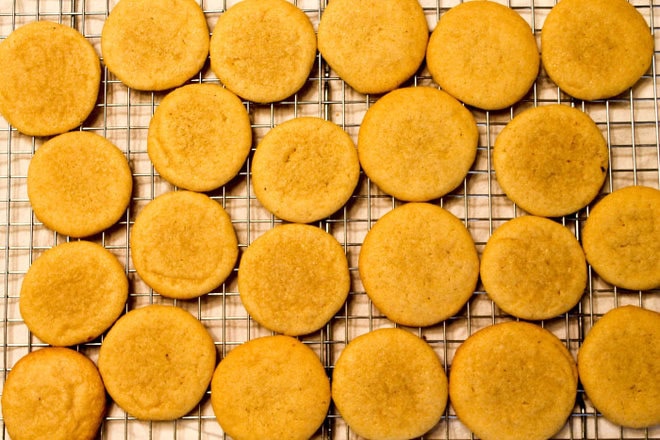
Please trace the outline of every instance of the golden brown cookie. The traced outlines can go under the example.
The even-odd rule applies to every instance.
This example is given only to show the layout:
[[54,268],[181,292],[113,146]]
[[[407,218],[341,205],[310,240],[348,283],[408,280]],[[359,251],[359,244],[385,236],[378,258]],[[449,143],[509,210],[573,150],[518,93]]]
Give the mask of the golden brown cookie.
[[263,103],[267,103],[282,100],[294,94],[305,84],[316,58],[316,37],[313,26],[304,12],[286,0],[243,0],[232,6],[220,16],[214,28],[210,46],[211,68],[225,86],[238,95],[248,100]]
[[445,92],[429,87],[411,87],[394,90],[378,100],[366,113],[358,133],[358,152],[360,163],[368,177],[385,192],[405,201],[428,201],[442,196],[454,189],[463,181],[475,159],[479,134],[474,118],[466,108]]
[[104,63],[113,74],[127,86],[135,89],[152,91],[170,89],[181,85],[201,70],[208,56],[210,36],[205,16],[196,0],[120,0],[112,9],[103,26],[101,37],[101,46]]
[[660,334],[660,313],[634,306],[623,306],[611,310],[598,320],[588,332],[578,353],[578,367],[581,381],[589,400],[607,419],[619,425],[635,428],[644,428],[660,424]]
[[29,329],[41,340],[53,346],[72,346],[93,340],[109,328],[122,312],[128,296],[128,281],[123,267],[113,254],[98,244],[84,241],[62,243],[48,250],[32,263],[22,282],[19,302],[21,315]]
[[63,134],[51,139],[39,147],[30,162],[27,175],[27,189],[30,202],[35,215],[45,226],[62,234],[74,237],[87,237],[103,231],[113,225],[124,215],[131,198],[133,184],[131,170],[123,152],[102,136],[89,132],[76,131]]
[[420,436],[430,430],[439,422],[447,403],[447,378],[440,360],[430,345],[420,338],[405,330],[397,328],[373,330],[350,341],[340,354],[333,371],[332,396],[340,414],[353,432],[360,436],[374,440],[383,439],[408,439]]
[[20,359],[7,375],[2,394],[2,412],[5,428],[13,440],[39,440],[47,438],[54,440],[91,440],[95,438],[102,422],[106,407],[106,398],[104,386],[98,371],[93,362],[82,354],[68,348],[48,347],[30,353]]
[[36,136],[49,136],[63,133],[80,126],[93,110],[98,97],[101,73],[100,60],[93,47],[78,31],[65,25],[47,21],[41,21],[23,25],[11,33],[0,45],[0,112],[6,120],[24,134]]
[[237,175],[249,154],[252,142],[252,134],[249,115],[239,98],[231,92],[218,85],[212,84],[190,84],[177,89],[166,96],[157,108],[150,122],[147,141],[147,150],[150,158],[159,174],[170,182],[179,187],[199,192],[210,191],[223,185]]
[[310,438],[322,424],[330,404],[330,384],[322,364],[316,354],[302,343],[292,337],[279,335],[258,338],[247,342],[230,351],[216,368],[211,384],[211,403],[218,422],[228,435],[237,440],[305,440]]
[[635,84],[651,65],[654,49],[653,39],[649,26],[641,14],[627,0],[562,0],[553,7],[544,22],[541,34],[542,60],[544,68],[548,75],[563,91],[576,98],[586,100],[595,100],[616,96]]
[[426,55],[428,68],[434,80],[448,93],[467,104],[486,110],[496,110],[511,106],[525,96],[535,81],[539,71],[540,58],[535,37],[528,23],[513,9],[493,1],[469,1],[453,7],[441,17],[430,37]]
[[190,412],[200,401],[207,390],[216,364],[216,351],[213,340],[203,325],[188,312],[176,306],[152,305],[130,311],[119,319],[104,338],[99,352],[98,367],[109,396],[128,414],[144,420],[174,420]]
[[209,292],[224,282],[233,270],[238,256],[238,246],[236,234],[228,214],[220,204],[206,195],[189,191],[177,191],[163,194],[148,203],[138,215],[132,228],[130,242],[132,260],[139,277],[158,293],[164,296],[179,299],[189,299],[198,297]]
[[660,287],[660,191],[651,187],[637,186],[630,186],[612,192],[599,201],[590,212],[582,230],[582,243],[588,262],[601,278],[609,283],[623,288],[635,290],[646,290]]
[[429,30],[423,9],[417,0],[331,0],[322,13],[318,28],[318,47],[321,54],[338,76],[358,92],[366,94],[379,94],[393,90],[413,76],[423,62],[429,35]]
[[587,114],[566,105],[553,104],[526,110],[514,117],[496,138],[493,153],[493,165],[498,183],[509,198],[527,212],[538,216],[557,217],[573,213],[584,207],[595,198],[604,182],[608,165],[608,151],[607,144],[599,128]]
[[473,333],[456,351],[450,368],[449,383],[449,396],[458,418],[464,424],[478,437],[485,440],[506,440],[511,439],[544,440],[551,437],[563,427],[574,407],[576,397],[578,376],[576,363],[569,352],[559,339],[547,330],[529,323],[512,321],[493,325]]

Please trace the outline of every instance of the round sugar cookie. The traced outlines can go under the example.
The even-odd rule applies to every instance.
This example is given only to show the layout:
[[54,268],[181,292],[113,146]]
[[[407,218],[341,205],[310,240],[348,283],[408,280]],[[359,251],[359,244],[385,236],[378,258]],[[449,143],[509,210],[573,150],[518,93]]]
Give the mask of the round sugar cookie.
[[461,221],[452,214],[439,206],[426,203],[409,203],[400,206],[381,217],[367,233],[359,254],[358,267],[361,279],[367,294],[375,306],[392,321],[408,326],[430,326],[451,317],[461,309],[472,295],[477,283],[479,272],[479,261],[475,245],[469,232]]
[[608,150],[606,141],[595,122],[586,114],[577,109],[564,105],[554,104],[526,110],[514,117],[496,138],[493,153],[493,164],[498,182],[505,194],[514,202],[530,214],[546,217],[558,217],[576,212],[592,201],[599,192],[604,182],[608,165]]
[[660,191],[651,187],[637,186],[630,186],[612,192],[599,201],[590,212],[582,231],[582,242],[587,261],[601,278],[609,283],[622,288],[634,290],[647,290],[660,287]]
[[407,439],[419,437],[430,430],[439,422],[447,404],[447,378],[441,362],[431,346],[420,338],[405,330],[397,328],[388,328],[375,330],[357,337],[348,343],[339,356],[333,372],[332,391],[333,400],[341,416],[355,434],[373,440],[386,439]]
[[127,413],[141,420],[174,420],[187,414],[199,403],[207,390],[216,365],[216,351],[213,340],[203,325],[190,313],[178,307],[161,305],[151,305],[130,311],[119,319],[104,338],[99,352],[98,367],[106,388],[111,398]]
[[287,121],[270,130],[258,144],[252,162],[252,180],[254,193],[261,204],[274,215],[291,222],[310,223],[329,216],[344,206],[350,198],[358,183],[360,168],[356,147],[349,135],[334,123],[315,117],[299,117]]
[[31,352],[20,359],[8,373],[4,385],[1,404],[4,425],[11,438],[17,440],[39,440],[47,438],[54,440],[90,440],[95,439],[102,422],[106,407],[106,396],[104,386],[98,371],[93,362],[82,354],[68,348],[56,347],[48,347]]
[[588,332],[578,352],[578,366],[580,378],[587,396],[593,405],[609,420],[619,425],[634,428],[645,428],[660,424],[660,334],[660,313],[635,306],[623,306],[611,310],[601,317]]
[[81,241],[62,243],[48,250],[35,260],[28,270],[22,282],[19,303],[21,315],[30,331],[43,341],[54,346],[71,346],[91,341],[103,333],[121,314],[128,296],[128,282],[123,266],[112,253],[96,243]]
[[559,339],[547,330],[530,323],[511,321],[490,326],[480,330],[469,337],[456,351],[450,368],[449,383],[449,396],[458,418],[464,424],[478,437],[485,440],[505,440],[512,439],[544,440],[551,437],[563,427],[574,407],[577,391],[578,372],[576,364],[569,352]]
[[101,72],[100,60],[92,45],[76,30],[68,26],[48,21],[40,21],[23,25],[11,33],[0,45],[0,112],[6,120],[24,134],[34,136],[49,136],[63,133],[78,127],[90,115],[97,101],[100,84]]
[[446,13],[442,15],[431,35],[426,54],[428,68],[433,78],[445,91],[466,104],[486,110],[496,110],[511,106],[525,96],[535,81],[539,72],[540,58],[535,37],[528,23],[513,9],[493,1],[469,1],[453,7]]
[[488,240],[482,254],[480,268],[481,280],[488,295],[503,311],[519,318],[530,320],[550,319],[568,311],[578,303],[584,292],[587,282],[587,268],[584,254],[581,245],[569,229],[549,219],[532,216],[522,216],[500,225]]
[[157,108],[150,122],[147,141],[147,149],[149,157],[159,174],[174,185],[193,191],[203,192],[213,190],[225,184],[237,175],[249,154],[252,142],[252,133],[249,115],[239,98],[231,92],[218,85],[212,84],[192,84],[178,88],[167,95]]
[[246,342],[230,351],[218,365],[211,383],[211,402],[214,413],[224,432],[236,440],[306,440],[312,437],[324,421],[331,401],[329,380],[319,358],[311,349],[292,337],[279,335],[262,337]]
[[595,100],[616,96],[635,84],[640,77],[650,68],[654,51],[654,42],[649,26],[642,15],[627,0],[563,0],[555,5],[545,19],[541,33],[541,49],[543,66],[548,75],[563,91],[576,98],[586,100]]
[[34,214],[47,227],[59,233],[75,237],[87,237],[101,232],[111,227],[123,216],[130,202],[133,188],[132,173],[126,157],[116,146],[102,136],[89,132],[76,131],[63,134],[55,137],[38,147],[29,164],[27,175],[27,192]]
[[351,284],[347,259],[342,246],[332,235],[317,227],[304,224],[286,224],[270,230],[256,239],[242,255],[238,272],[238,287],[242,303],[248,312],[257,322],[276,332],[294,336],[307,334],[322,328],[342,306],[346,300]]
[[126,85],[137,90],[154,91],[170,89],[181,85],[201,70],[209,54],[209,31],[205,16],[196,0],[120,0],[112,9],[104,23],[101,35],[101,48],[104,62],[110,72]]
[[188,191],[177,191],[163,194],[148,203],[138,215],[131,230],[130,244],[132,260],[136,270],[141,279],[158,293],[167,297],[179,299],[192,299],[207,293],[220,285],[232,272],[238,256],[238,244],[236,234],[228,214],[220,204],[204,194]]
[[394,90],[381,98],[367,110],[358,134],[358,152],[360,163],[367,176],[385,192],[401,200],[422,202],[441,197],[457,187],[466,176],[476,156],[479,133],[474,118],[468,110],[447,93],[431,87],[411,87]]
[[238,95],[248,100],[261,103],[279,101],[289,97],[302,88],[306,82],[316,58],[317,43],[314,29],[307,15],[296,6],[285,0],[243,0],[232,6],[220,16],[214,28],[210,46],[211,68],[225,86]]
[[364,94],[379,94],[393,90],[413,76],[420,67],[424,59],[429,33],[428,26],[423,9],[417,0],[333,0],[328,3],[321,16],[318,28],[318,49],[323,57],[340,78],[357,91]]

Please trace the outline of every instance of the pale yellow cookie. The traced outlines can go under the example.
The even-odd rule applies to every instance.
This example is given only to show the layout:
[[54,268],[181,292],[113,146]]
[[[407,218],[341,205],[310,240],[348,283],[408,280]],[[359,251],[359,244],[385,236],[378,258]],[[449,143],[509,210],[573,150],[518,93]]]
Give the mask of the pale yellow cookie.
[[457,187],[466,176],[476,156],[479,135],[475,119],[466,108],[445,92],[429,87],[412,87],[394,90],[378,100],[366,113],[358,133],[358,152],[360,163],[368,177],[385,192],[399,199],[409,201],[427,201],[441,197]]
[[114,255],[100,245],[84,241],[62,243],[48,250],[33,262],[22,281],[19,304],[21,315],[30,331],[43,341],[53,346],[72,346],[93,340],[109,328],[122,312],[128,296],[128,281],[123,267]]
[[124,215],[131,199],[133,183],[131,170],[127,160],[122,151],[102,136],[89,132],[76,131],[63,134],[53,138],[38,147],[29,165],[27,175],[27,189],[30,202],[35,215],[45,226],[62,234],[74,237],[87,237],[101,232],[111,227]]
[[420,67],[424,59],[429,33],[428,26],[423,9],[417,0],[331,0],[323,11],[318,28],[318,47],[321,54],[338,76],[358,92],[366,94],[379,94],[393,90],[413,76]]
[[82,354],[68,348],[48,347],[30,353],[20,359],[9,372],[4,385],[1,404],[4,426],[13,440],[40,440],[44,439],[57,440],[90,440],[95,439],[101,425],[106,407],[106,398],[104,386],[98,371],[93,362]]
[[409,203],[398,207],[381,217],[368,232],[361,247],[358,264],[360,276],[367,294],[377,308],[392,321],[409,326],[430,326],[453,316],[465,305],[476,287],[479,273],[479,261],[475,245],[469,232],[461,221],[449,212],[438,206],[426,203]]
[[450,400],[458,418],[465,425],[478,437],[484,440],[544,440],[550,438],[564,426],[575,405],[578,377],[577,366],[570,353],[558,338],[547,330],[533,324],[522,322],[507,322],[489,326],[471,335],[457,350],[450,367],[449,384]]
[[420,338],[405,330],[397,328],[373,330],[350,341],[340,354],[333,372],[332,397],[341,416],[355,434],[374,440],[417,438],[430,430],[440,421],[447,403],[447,378],[441,362],[431,346]]
[[527,94],[537,77],[540,64],[540,57],[535,37],[528,23],[514,10],[497,2],[476,0],[458,4],[441,16],[429,40],[426,56],[428,68],[434,80],[448,93],[467,104],[486,110],[497,110],[513,105]]
[[92,45],[76,30],[68,26],[48,21],[41,21],[23,25],[11,33],[0,45],[0,112],[6,120],[24,134],[36,136],[49,136],[64,133],[81,125],[93,110],[97,100],[100,84],[101,70],[99,58]]
[[147,149],[149,157],[160,175],[170,182],[179,187],[199,192],[210,191],[224,185],[237,175],[249,154],[252,142],[252,133],[249,115],[239,98],[231,92],[218,85],[210,84],[190,84],[177,89],[166,96],[157,108],[150,122],[147,141]]
[[287,121],[270,130],[258,145],[254,154],[251,171],[254,193],[261,204],[274,215],[291,222],[308,223],[322,219],[334,213],[347,203],[358,183],[360,168],[356,147],[349,135],[337,125],[329,121],[314,117],[299,117]]
[[211,68],[225,86],[238,95],[248,100],[263,103],[283,100],[300,90],[306,82],[316,58],[316,38],[313,26],[306,14],[290,2],[283,0],[243,0],[232,6],[220,16],[214,28],[210,46]]
[[130,311],[119,319],[104,338],[99,352],[98,367],[107,391],[116,404],[129,414],[143,420],[174,420],[187,414],[199,403],[207,390],[216,365],[216,351],[213,340],[203,325],[188,312],[176,306],[151,305]]
[[554,6],[543,23],[541,35],[541,49],[543,66],[548,75],[563,91],[576,98],[586,100],[595,100],[616,96],[635,84],[640,77],[650,69],[654,51],[654,42],[649,25],[632,4],[625,0],[563,0]]
[[660,424],[660,354],[660,313],[634,306],[623,306],[611,310],[598,320],[588,332],[578,352],[578,367],[581,381],[588,398],[595,407],[609,420],[619,425],[635,428],[645,428]]
[[153,91],[170,89],[181,85],[201,70],[209,54],[209,31],[205,15],[196,0],[120,0],[111,10],[104,23],[101,35],[101,45],[103,60],[109,71],[130,88]]
[[613,285],[632,290],[646,290],[660,287],[660,191],[651,187],[637,186],[630,186],[612,192],[599,201],[590,212],[582,231],[582,243],[588,262],[600,277]]
[[162,296],[180,299],[189,299],[198,297],[209,292],[220,285],[232,272],[238,256],[238,244],[236,234],[228,214],[220,204],[204,194],[187,191],[177,191],[163,194],[148,203],[138,215],[131,230],[130,243],[132,261],[140,278]]
[[496,138],[493,153],[493,165],[498,183],[509,198],[527,212],[538,216],[549,217],[558,217],[576,212],[592,201],[599,192],[604,182],[608,165],[608,150],[606,141],[597,125],[588,115],[577,109],[565,105],[554,104],[526,110],[514,117]]
[[211,381],[211,403],[218,422],[226,434],[237,440],[306,440],[312,437],[324,421],[331,401],[329,380],[319,358],[311,349],[292,337],[280,335],[263,337],[251,340],[231,350],[219,364]]
[[482,254],[480,270],[481,280],[488,295],[503,311],[520,318],[530,320],[538,320],[549,319],[568,311],[578,303],[584,292],[587,282],[587,267],[582,247],[574,235],[564,226],[546,218],[531,216],[522,216],[500,225],[488,240]]

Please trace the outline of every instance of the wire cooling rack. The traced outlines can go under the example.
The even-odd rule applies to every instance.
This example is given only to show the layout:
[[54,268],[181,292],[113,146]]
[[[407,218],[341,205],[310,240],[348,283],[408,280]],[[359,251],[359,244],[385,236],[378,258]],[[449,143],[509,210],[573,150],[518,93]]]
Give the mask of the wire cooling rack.
[[[600,127],[610,147],[610,168],[601,195],[634,183],[660,188],[660,124],[658,120],[658,54],[656,50],[651,70],[630,90],[611,100],[586,103],[564,96],[542,71],[528,96],[510,109],[496,112],[472,111],[478,123],[480,137],[477,158],[465,181],[456,190],[436,202],[460,218],[471,233],[480,253],[492,232],[505,221],[523,214],[500,190],[491,165],[492,146],[497,135],[512,116],[529,107],[553,103],[572,105],[588,113]],[[139,279],[129,258],[129,229],[141,208],[157,195],[175,189],[156,174],[145,151],[149,120],[165,94],[130,91],[104,68],[99,102],[82,129],[103,135],[125,152],[134,173],[135,191],[128,211],[117,225],[92,239],[109,249],[123,263],[131,285],[126,311],[152,303],[174,303],[190,311],[204,324],[212,336],[221,356],[245,341],[270,333],[249,317],[239,299],[235,271],[224,285],[198,300],[177,302],[160,297]],[[69,239],[46,229],[32,214],[26,191],[27,168],[32,155],[45,140],[21,135],[0,117],[0,249],[2,277],[0,384],[20,357],[45,345],[28,331],[17,308],[21,281],[30,265],[44,250]],[[353,283],[346,304],[322,330],[301,339],[318,354],[330,374],[338,355],[351,339],[375,328],[394,326],[370,302],[360,282],[356,264],[362,241],[374,222],[401,202],[384,194],[363,175],[355,192],[345,207],[317,225],[335,236],[345,248]],[[356,140],[361,118],[378,97],[357,94],[318,57],[306,86],[289,100],[269,105],[245,104],[250,115],[256,144],[270,128],[296,116],[317,116],[336,122]],[[12,30],[35,19],[62,22],[79,30],[99,52],[102,24],[117,0],[0,0],[0,39],[6,38]],[[588,286],[581,302],[567,314],[539,323],[561,339],[574,356],[592,323],[613,307],[629,303],[660,311],[660,291],[635,292],[614,288],[589,270]],[[111,439],[226,439],[214,417],[208,393],[194,411],[175,422],[148,422],[136,420],[111,404],[98,437]],[[489,300],[480,284],[470,301],[456,316],[429,328],[409,329],[429,342],[449,370],[455,350],[469,335],[486,326],[511,319]],[[250,188],[249,158],[239,175],[226,186],[209,194],[226,208],[232,218],[241,251],[264,232],[281,222],[261,207]],[[590,404],[580,389],[576,405],[565,427],[555,437],[563,439],[660,439],[660,427],[643,430],[623,429],[609,423]],[[516,10],[531,26],[538,40],[543,23],[555,0],[509,0],[506,4]],[[471,439],[471,434],[458,420],[450,405],[441,421],[424,439]],[[333,406],[315,439],[357,439]],[[421,0],[431,31],[440,17],[460,0]],[[660,5],[651,0],[633,0],[635,7],[645,17],[654,35],[659,35]],[[232,0],[200,0],[211,30]],[[297,0],[296,5],[303,10],[316,28],[327,0]],[[588,215],[589,208],[557,220],[579,235],[580,227]],[[75,348],[96,361],[101,338]],[[405,85],[435,85],[424,67]],[[218,82],[207,64],[190,82]]]

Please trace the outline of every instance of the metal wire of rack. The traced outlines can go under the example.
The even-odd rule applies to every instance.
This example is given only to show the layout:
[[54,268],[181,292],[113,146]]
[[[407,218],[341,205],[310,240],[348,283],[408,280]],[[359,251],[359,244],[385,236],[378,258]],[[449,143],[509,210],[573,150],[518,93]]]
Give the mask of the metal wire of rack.
[[[497,135],[511,118],[525,108],[552,103],[573,105],[591,115],[607,139],[611,164],[601,196],[631,183],[660,188],[660,137],[658,75],[659,51],[655,51],[652,67],[631,90],[615,98],[597,102],[576,101],[561,92],[542,71],[528,96],[508,110],[489,112],[472,109],[480,134],[477,158],[465,181],[455,190],[436,202],[464,221],[480,253],[492,232],[503,222],[523,214],[500,190],[491,163],[492,146]],[[190,311],[204,324],[213,337],[221,357],[242,342],[271,333],[252,320],[240,303],[235,271],[223,285],[195,301],[175,301],[160,297],[139,279],[129,257],[129,230],[139,210],[157,195],[175,189],[155,172],[145,151],[149,120],[165,94],[131,91],[104,68],[99,103],[81,129],[103,135],[124,151],[134,173],[134,197],[125,215],[113,228],[91,238],[111,251],[123,264],[131,285],[126,311],[152,303],[173,303]],[[0,117],[0,232],[2,273],[0,394],[7,374],[20,357],[45,345],[29,332],[17,310],[21,280],[31,263],[46,250],[69,239],[45,228],[32,213],[26,191],[27,168],[32,155],[45,140],[22,135]],[[321,331],[300,338],[319,355],[329,374],[340,352],[351,339],[372,329],[395,326],[372,305],[364,291],[357,270],[357,259],[364,236],[377,219],[401,203],[383,193],[363,175],[355,192],[345,207],[317,225],[336,237],[343,246],[349,262],[352,286],[346,305]],[[251,118],[255,144],[273,127],[295,116],[318,116],[335,122],[355,139],[364,113],[377,98],[353,92],[319,56],[305,87],[290,99],[269,105],[244,102]],[[54,20],[77,28],[100,53],[100,35],[103,23],[116,0],[0,0],[0,41],[16,28],[33,20]],[[628,303],[660,311],[660,291],[634,292],[612,287],[589,270],[588,286],[581,302],[571,311],[559,317],[538,323],[558,335],[574,356],[590,326],[610,308]],[[175,422],[149,422],[136,420],[113,404],[109,408],[98,438],[119,439],[227,439],[214,418],[208,394],[194,411]],[[410,330],[425,339],[436,351],[449,371],[455,350],[468,336],[483,327],[512,318],[498,309],[488,298],[480,284],[469,302],[457,315],[435,326]],[[250,188],[250,158],[236,178],[225,186],[209,194],[228,210],[237,233],[241,252],[260,235],[281,222],[260,205]],[[617,428],[593,408],[580,388],[575,407],[565,426],[554,439],[660,439],[660,426],[643,430]],[[556,0],[506,0],[507,4],[527,20],[538,39],[543,22]],[[441,421],[424,439],[473,439],[449,406]],[[314,439],[357,439],[333,406]],[[636,8],[645,17],[660,48],[660,5],[653,0],[632,0]],[[461,0],[421,0],[431,31],[444,12]],[[211,28],[234,0],[199,0]],[[327,0],[292,0],[317,26]],[[589,214],[589,207],[575,214],[557,219],[579,237],[580,227]],[[102,338],[74,347],[96,361]],[[435,85],[423,67],[406,85]],[[190,82],[218,82],[207,64]],[[5,429],[1,438],[10,438]]]

